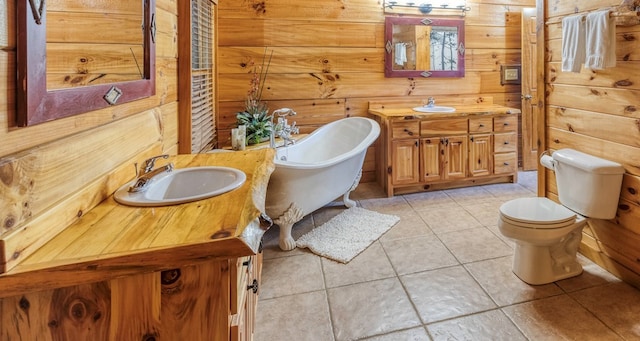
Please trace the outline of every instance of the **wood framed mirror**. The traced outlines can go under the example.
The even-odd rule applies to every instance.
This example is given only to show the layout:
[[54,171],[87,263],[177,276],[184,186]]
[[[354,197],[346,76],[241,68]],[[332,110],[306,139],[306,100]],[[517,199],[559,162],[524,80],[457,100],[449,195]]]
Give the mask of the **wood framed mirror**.
[[414,17],[395,17],[387,16],[385,20],[385,77],[464,77],[465,71],[465,62],[464,57],[465,51],[464,36],[464,19],[449,19]]
[[155,0],[120,0],[91,2],[79,0],[25,0],[17,2],[17,101],[16,122],[17,126],[28,126],[128,102],[155,95]]

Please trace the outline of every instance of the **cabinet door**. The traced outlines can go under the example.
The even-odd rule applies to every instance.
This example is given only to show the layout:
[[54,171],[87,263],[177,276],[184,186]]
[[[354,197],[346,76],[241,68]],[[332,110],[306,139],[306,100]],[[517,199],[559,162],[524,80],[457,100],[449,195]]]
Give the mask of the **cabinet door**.
[[492,170],[492,152],[491,135],[472,135],[468,138],[470,139],[469,154],[469,168],[470,176],[483,176],[490,175]]
[[405,140],[398,140],[392,141],[391,160],[391,167],[389,170],[393,185],[394,184],[406,184],[417,183],[419,180],[418,143],[418,139],[407,139]]
[[441,180],[443,173],[443,163],[442,161],[444,152],[443,147],[444,145],[441,138],[427,138],[421,140],[420,152],[421,168],[421,181],[425,182]]
[[466,177],[467,161],[467,136],[456,136],[452,137],[448,137],[444,138],[444,152],[445,168],[444,179],[461,179]]

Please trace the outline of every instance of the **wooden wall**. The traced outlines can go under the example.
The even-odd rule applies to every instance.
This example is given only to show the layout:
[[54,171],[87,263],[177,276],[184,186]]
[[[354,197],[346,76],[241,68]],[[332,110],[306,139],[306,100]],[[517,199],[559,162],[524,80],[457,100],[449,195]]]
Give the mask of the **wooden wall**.
[[[520,64],[520,40],[521,10],[525,7],[535,7],[535,0],[467,0],[470,10],[465,18],[466,41],[466,74],[464,78],[434,79],[384,78],[384,14],[381,0],[330,0],[308,1],[282,0],[248,0],[243,1],[219,1],[219,42],[218,55],[219,77],[219,108],[217,121],[221,145],[228,144],[229,130],[235,123],[235,113],[241,110],[249,87],[250,71],[246,66],[250,60],[261,61],[266,46],[273,54],[263,94],[271,110],[281,107],[290,107],[297,111],[295,119],[303,132],[309,132],[323,124],[345,117],[367,115],[368,101],[373,100],[414,97],[418,105],[423,98],[455,95],[492,96],[496,104],[520,108],[520,85],[500,85],[500,64]],[[370,151],[365,162],[363,181],[374,181],[375,154]]]
[[119,186],[134,177],[134,162],[141,162],[147,157],[163,153],[177,153],[177,0],[156,0],[157,37],[156,42],[156,96],[72,117],[24,128],[15,127],[16,65],[16,1],[3,1],[0,13],[6,14],[7,21],[2,20],[0,32],[0,118],[0,233],[3,247],[11,251],[12,258],[0,260],[0,267],[9,268],[108,196]]
[[[621,0],[582,0],[550,1],[546,0],[545,7],[546,37],[545,41],[546,59],[546,106],[545,149],[571,148],[620,163],[625,167],[625,174],[616,218],[610,221],[592,221],[584,231],[581,252],[613,273],[640,287],[640,72],[640,25],[616,27],[616,48],[617,62],[616,67],[603,70],[582,69],[580,73],[561,72],[561,20],[564,16],[617,6],[621,4]],[[554,173],[546,169],[544,187],[546,196],[557,199]]]

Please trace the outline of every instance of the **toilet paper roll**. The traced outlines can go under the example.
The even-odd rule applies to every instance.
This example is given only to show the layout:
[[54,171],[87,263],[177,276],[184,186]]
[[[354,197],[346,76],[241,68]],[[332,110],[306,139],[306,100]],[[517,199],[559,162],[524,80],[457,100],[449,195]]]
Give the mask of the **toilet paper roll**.
[[555,169],[554,164],[555,166],[555,162],[552,157],[546,154],[543,154],[540,159],[540,163],[545,167],[549,169],[554,170]]

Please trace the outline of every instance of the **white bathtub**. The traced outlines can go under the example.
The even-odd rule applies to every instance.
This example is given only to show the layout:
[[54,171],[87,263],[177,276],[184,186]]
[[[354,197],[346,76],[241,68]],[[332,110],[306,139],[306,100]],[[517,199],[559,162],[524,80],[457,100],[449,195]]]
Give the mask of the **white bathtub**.
[[349,193],[357,187],[362,173],[362,167],[367,149],[379,136],[380,127],[374,120],[362,117],[351,117],[332,122],[319,128],[306,137],[292,145],[276,149],[276,169],[272,174],[267,188],[266,209],[267,213],[280,228],[279,245],[282,250],[292,250],[297,246],[291,235],[292,226],[305,216],[322,207],[341,196],[347,207],[355,206],[355,201],[349,199]]

